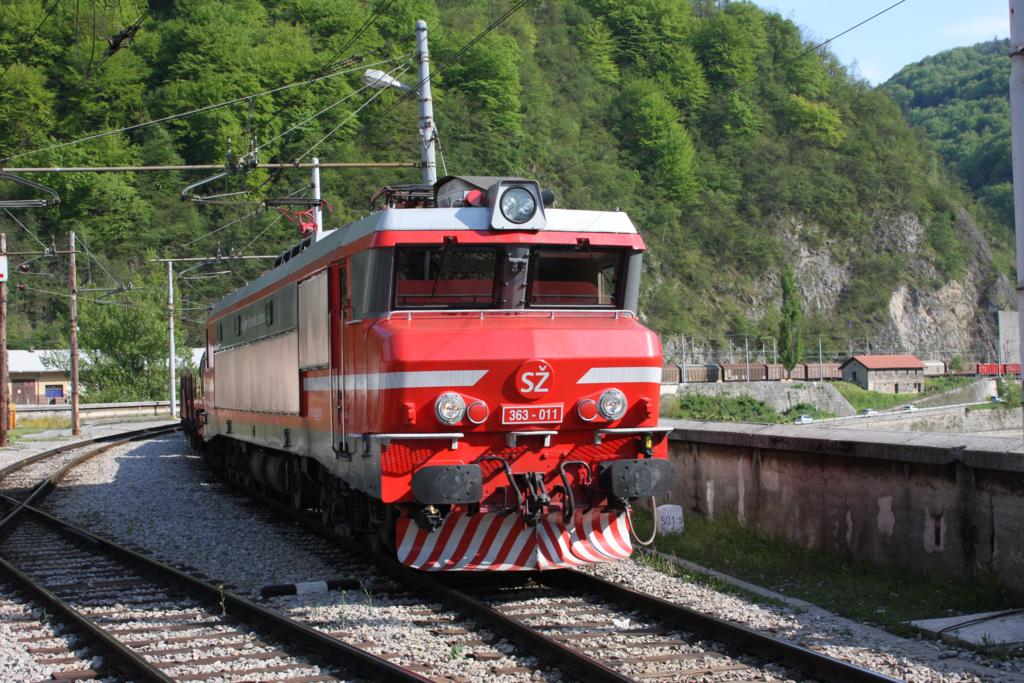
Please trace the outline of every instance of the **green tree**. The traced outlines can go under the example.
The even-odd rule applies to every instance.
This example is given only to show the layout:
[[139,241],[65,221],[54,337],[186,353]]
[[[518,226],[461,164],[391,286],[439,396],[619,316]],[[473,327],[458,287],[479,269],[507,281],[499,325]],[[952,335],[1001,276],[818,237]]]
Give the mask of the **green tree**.
[[[155,270],[142,272],[146,277],[142,285],[125,294],[120,302],[82,298],[78,309],[80,362],[80,380],[82,384],[83,401],[94,403],[125,401],[165,400],[167,396],[168,376],[167,358],[168,344],[167,333],[166,284]],[[178,366],[190,366],[190,351],[179,333],[176,337]],[[66,352],[45,360],[48,365],[68,370],[70,365]]]
[[626,145],[636,151],[639,167],[647,170],[650,180],[663,188],[675,200],[692,201],[697,194],[698,184],[695,149],[688,131],[679,121],[679,113],[658,89],[655,83],[648,81],[635,81],[625,88],[620,99],[621,106],[625,114],[621,128]]
[[779,325],[779,338],[782,363],[787,371],[791,371],[802,358],[802,341],[800,329],[800,311],[799,296],[796,286],[794,273],[791,267],[787,266],[783,269],[781,281],[782,293],[782,315]]

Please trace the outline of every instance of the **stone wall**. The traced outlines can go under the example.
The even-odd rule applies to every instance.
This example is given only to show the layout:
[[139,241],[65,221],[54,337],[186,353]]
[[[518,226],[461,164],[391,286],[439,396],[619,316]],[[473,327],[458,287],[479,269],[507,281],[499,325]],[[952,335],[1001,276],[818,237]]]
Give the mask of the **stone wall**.
[[952,407],[922,410],[912,413],[880,413],[874,416],[859,418],[855,420],[838,420],[819,423],[824,427],[847,429],[907,432],[935,432],[961,434],[1015,430],[1022,430],[1022,416],[1021,409],[994,408],[985,410],[971,410],[963,406]]
[[733,517],[748,526],[793,542],[884,565],[964,579],[992,571],[1008,582],[1018,582],[1024,574],[1024,444],[1019,440],[964,435],[843,431],[809,426],[724,424],[692,421],[665,421],[675,428],[670,438],[670,454],[679,476],[669,499],[694,512],[712,517]]

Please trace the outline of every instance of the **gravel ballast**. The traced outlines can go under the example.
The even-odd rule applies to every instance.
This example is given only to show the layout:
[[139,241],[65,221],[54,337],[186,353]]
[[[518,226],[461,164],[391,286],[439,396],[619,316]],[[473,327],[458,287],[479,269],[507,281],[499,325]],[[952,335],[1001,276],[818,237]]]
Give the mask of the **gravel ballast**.
[[[274,597],[265,602],[273,608],[406,666],[417,664],[424,675],[475,680],[526,680],[530,672],[496,673],[518,667],[550,669],[487,633],[439,605],[407,596],[385,579],[333,551],[322,540],[273,518],[266,510],[234,494],[217,482],[188,450],[182,436],[174,435],[120,447],[77,468],[49,501],[53,512],[222,582],[235,591],[257,599],[262,586],[356,577],[363,581],[364,588]],[[630,561],[591,567],[587,571],[632,587],[806,646],[907,681],[1024,681],[1024,663],[1019,659],[997,661],[932,641],[903,638],[833,615],[818,608],[767,604],[664,574],[642,563]],[[542,674],[548,680],[559,680],[557,672]]]
[[671,576],[633,560],[618,563],[590,566],[586,571],[637,590],[767,633],[892,677],[916,683],[979,681],[1024,681],[1024,661],[1018,658],[1000,662],[935,641],[900,637],[871,626],[837,616],[817,607],[793,607],[759,603],[751,599],[716,590],[700,584]]
[[[180,565],[253,599],[259,599],[262,586],[319,581],[354,576],[362,581],[363,588],[277,597],[264,602],[272,608],[404,666],[417,666],[427,676],[470,680],[509,681],[538,680],[532,672],[494,673],[518,667],[540,669],[535,658],[512,655],[513,645],[491,638],[440,605],[409,598],[387,580],[329,548],[327,543],[290,524],[275,520],[270,513],[218,483],[189,450],[183,437],[177,434],[119,447],[74,469],[46,504],[52,513],[143,550],[164,561]],[[561,680],[557,672],[541,675],[539,680]]]

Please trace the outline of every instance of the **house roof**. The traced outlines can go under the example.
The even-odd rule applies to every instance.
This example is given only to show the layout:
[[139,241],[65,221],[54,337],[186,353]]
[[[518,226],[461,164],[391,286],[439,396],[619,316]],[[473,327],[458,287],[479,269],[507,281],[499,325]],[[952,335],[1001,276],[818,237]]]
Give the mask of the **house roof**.
[[43,363],[43,355],[52,352],[46,351],[8,350],[8,369],[10,373],[40,373],[50,371],[57,371],[57,368],[47,368]]
[[[8,367],[9,373],[28,374],[51,372],[63,372],[59,359],[66,359],[69,350],[8,350]],[[193,365],[198,367],[201,357],[205,350],[204,348],[192,348],[191,353]],[[57,365],[47,366],[43,360],[48,356],[57,361]]]
[[869,370],[917,369],[925,369],[925,364],[915,356],[911,355],[855,355],[843,363],[843,367],[855,360]]

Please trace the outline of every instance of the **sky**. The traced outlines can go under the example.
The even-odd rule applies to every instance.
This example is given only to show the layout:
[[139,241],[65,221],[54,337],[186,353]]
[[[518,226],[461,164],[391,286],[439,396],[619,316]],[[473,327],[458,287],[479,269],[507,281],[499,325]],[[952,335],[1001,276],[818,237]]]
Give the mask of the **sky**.
[[[829,48],[848,66],[856,64],[856,73],[873,84],[884,82],[904,66],[945,50],[1009,35],[1008,9],[1010,0],[907,0],[902,4],[829,44]],[[820,42],[841,32],[893,4],[897,0],[861,0],[857,3],[846,0],[754,0],[762,8],[777,12],[800,26],[805,38]]]

